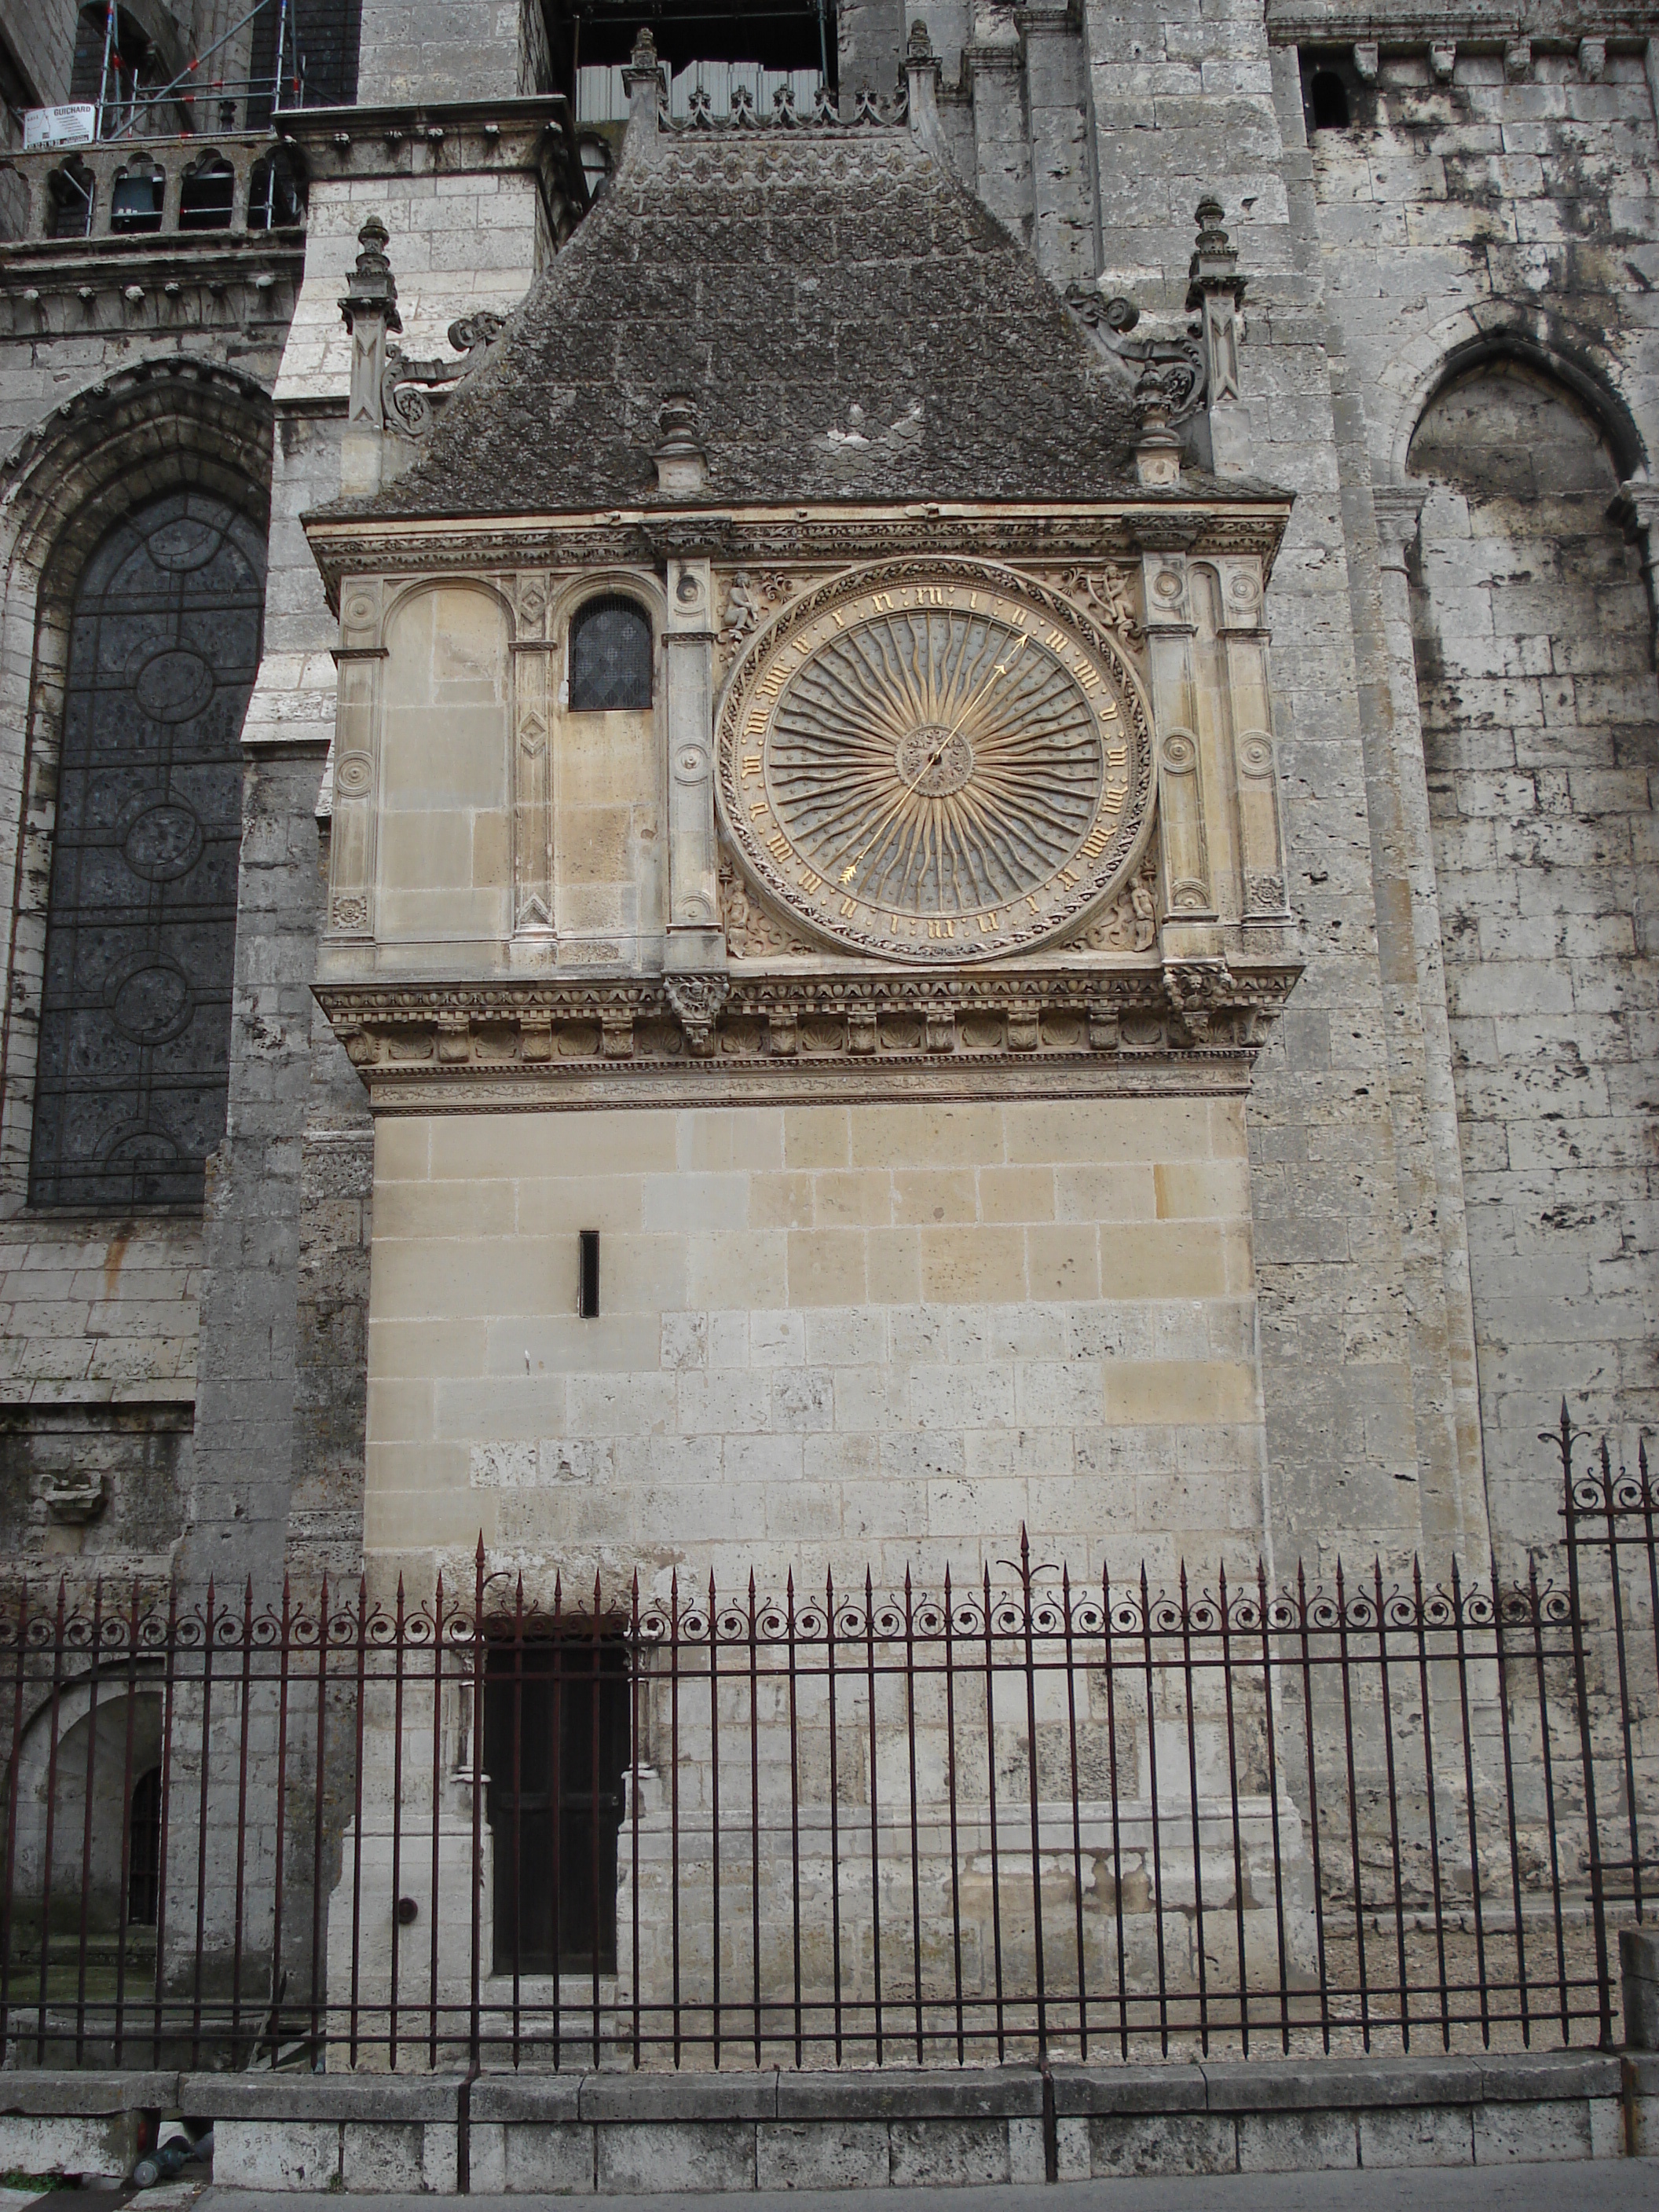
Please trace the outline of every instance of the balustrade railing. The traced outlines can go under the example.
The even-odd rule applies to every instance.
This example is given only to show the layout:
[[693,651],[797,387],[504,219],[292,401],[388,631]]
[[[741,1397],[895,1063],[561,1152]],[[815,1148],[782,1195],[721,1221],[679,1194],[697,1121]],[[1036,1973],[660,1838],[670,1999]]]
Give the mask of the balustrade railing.
[[240,234],[300,229],[305,222],[301,181],[286,149],[265,131],[210,137],[96,140],[73,146],[13,151],[0,159],[0,170],[15,173],[26,189],[27,208],[21,234],[23,241],[188,237],[203,233]]
[[0,1604],[0,1723],[7,1741],[0,1891],[0,2028],[7,2063],[358,2067],[807,2067],[1260,2051],[1520,2048],[1612,2040],[1617,1923],[1650,1916],[1659,1878],[1659,1504],[1643,1451],[1634,1474],[1592,1457],[1563,1420],[1564,1542],[1516,1580],[1339,1569],[1325,1588],[1304,1575],[1082,1580],[1030,1554],[930,1589],[642,1588],[533,1590],[477,1557],[465,1593],[324,1592],[317,1607],[162,1589],[10,1586]]

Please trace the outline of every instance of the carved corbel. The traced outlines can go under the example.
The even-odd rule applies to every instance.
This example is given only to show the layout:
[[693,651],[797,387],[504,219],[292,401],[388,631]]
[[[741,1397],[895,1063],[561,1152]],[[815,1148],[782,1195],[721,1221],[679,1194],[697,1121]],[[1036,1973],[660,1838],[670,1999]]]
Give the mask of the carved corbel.
[[707,1057],[714,1052],[714,1024],[731,989],[729,981],[724,974],[684,974],[667,976],[664,984],[667,1000],[686,1036],[689,1049],[694,1056]]

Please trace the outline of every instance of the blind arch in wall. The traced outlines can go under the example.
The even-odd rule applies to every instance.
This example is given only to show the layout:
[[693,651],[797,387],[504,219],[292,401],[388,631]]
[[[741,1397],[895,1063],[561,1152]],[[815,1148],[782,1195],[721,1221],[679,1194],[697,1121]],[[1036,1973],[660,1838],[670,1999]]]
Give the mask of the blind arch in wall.
[[72,618],[52,869],[30,1180],[33,1205],[119,1212],[199,1205],[205,1158],[222,1133],[226,1100],[241,792],[240,728],[259,658],[265,555],[261,531],[223,498],[180,488],[135,511],[101,542],[82,574]]

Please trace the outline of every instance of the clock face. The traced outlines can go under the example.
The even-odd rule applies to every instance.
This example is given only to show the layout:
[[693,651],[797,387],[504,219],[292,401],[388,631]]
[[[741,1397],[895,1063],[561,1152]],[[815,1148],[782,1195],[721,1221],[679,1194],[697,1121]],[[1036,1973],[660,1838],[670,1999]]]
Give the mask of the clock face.
[[977,960],[1028,947],[1066,927],[1128,872],[1143,846],[1153,792],[1151,719],[1138,683],[1117,647],[1059,597],[1006,571],[965,562],[885,564],[807,593],[757,639],[734,670],[720,715],[720,798],[727,826],[748,867],[771,894],[823,935],[855,951],[930,963]]

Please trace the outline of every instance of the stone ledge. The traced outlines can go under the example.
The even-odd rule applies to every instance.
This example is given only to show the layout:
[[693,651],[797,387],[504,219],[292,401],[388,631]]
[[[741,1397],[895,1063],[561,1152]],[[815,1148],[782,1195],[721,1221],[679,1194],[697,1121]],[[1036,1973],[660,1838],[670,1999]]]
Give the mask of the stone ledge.
[[[484,2074],[471,2087],[469,2166],[477,2193],[682,2193],[689,2189],[972,2185],[1039,2179],[1044,2165],[1042,2076],[1032,2065],[997,2069],[631,2074],[625,2070]],[[1468,2166],[1540,2157],[1589,2160],[1645,2148],[1659,2106],[1659,2054],[1572,2051],[1497,2056],[1060,2066],[1053,2073],[1060,2178],[1078,2180],[1124,2174],[1308,2171],[1355,2166]],[[221,2197],[345,2189],[382,2197],[453,2191],[461,2148],[461,2075],[125,2073],[13,2073],[6,2154],[28,2169],[125,2173],[136,2156],[141,2112],[180,2108],[217,2124]]]
[[94,2117],[137,2110],[169,2110],[179,2106],[180,2075],[170,2071],[117,2072],[19,2069],[0,2074],[0,2114],[33,2117]]
[[775,2115],[781,2119],[868,2119],[1040,2118],[1042,2106],[1041,2076],[1032,2069],[1012,2067],[1000,2069],[896,2071],[872,2069],[837,2074],[779,2073]]
[[483,2074],[473,2085],[470,2103],[471,2121],[475,2129],[481,2124],[504,2122],[556,2124],[571,2124],[584,2117],[579,2107],[584,2076],[576,2074],[539,2076],[520,2073],[505,2075]]
[[[1207,2086],[1205,2073],[1196,2063],[1171,2066],[1124,2066],[1115,2069],[1086,2069],[1058,2065],[1053,2070],[1056,2111],[1061,2117],[1085,2117],[1127,2114],[1201,2112],[1207,2108]],[[1252,2074],[1270,2069],[1251,2068]]]
[[757,2074],[640,2074],[588,2073],[581,2078],[578,2113],[580,2120],[599,2123],[641,2123],[771,2119],[776,2115],[778,2074],[770,2069]]
[[187,2074],[179,2078],[178,2106],[194,2118],[247,2121],[352,2121],[398,2124],[457,2121],[461,2075],[453,2074],[403,2078],[372,2074],[272,2074],[265,2075]]

